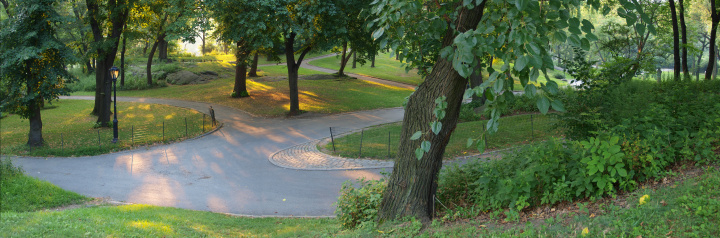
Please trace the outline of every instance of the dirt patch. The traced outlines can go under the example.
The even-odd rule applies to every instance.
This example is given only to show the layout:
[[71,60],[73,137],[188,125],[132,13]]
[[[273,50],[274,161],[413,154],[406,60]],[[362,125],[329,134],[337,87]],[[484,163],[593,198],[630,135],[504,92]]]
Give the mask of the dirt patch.
[[91,200],[83,203],[77,204],[68,205],[54,208],[46,209],[44,210],[47,211],[61,211],[73,209],[90,207],[101,206],[114,206],[127,205],[130,203],[125,203],[111,200],[110,197],[103,197],[99,198],[94,198]]

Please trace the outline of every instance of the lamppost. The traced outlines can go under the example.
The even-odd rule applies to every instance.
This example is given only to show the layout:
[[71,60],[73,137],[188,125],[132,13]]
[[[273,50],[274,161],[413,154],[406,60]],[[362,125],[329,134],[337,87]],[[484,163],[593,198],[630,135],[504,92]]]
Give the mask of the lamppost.
[[116,66],[112,66],[109,71],[110,71],[110,75],[112,79],[113,85],[114,96],[113,100],[114,104],[114,108],[113,131],[113,138],[112,143],[117,143],[118,139],[118,130],[117,109],[117,102],[116,83],[119,72],[119,70]]

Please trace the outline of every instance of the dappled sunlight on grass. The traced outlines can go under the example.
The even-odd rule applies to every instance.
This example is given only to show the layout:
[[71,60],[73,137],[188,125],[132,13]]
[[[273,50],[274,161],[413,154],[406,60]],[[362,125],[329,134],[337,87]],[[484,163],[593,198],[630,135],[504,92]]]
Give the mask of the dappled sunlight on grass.
[[144,220],[143,220],[141,221],[127,222],[128,226],[141,229],[152,230],[155,232],[170,233],[174,231],[166,224],[156,222],[152,222]]
[[132,205],[128,205],[120,206],[118,208],[119,210],[125,212],[137,211],[149,208],[154,206],[143,204],[130,204]]

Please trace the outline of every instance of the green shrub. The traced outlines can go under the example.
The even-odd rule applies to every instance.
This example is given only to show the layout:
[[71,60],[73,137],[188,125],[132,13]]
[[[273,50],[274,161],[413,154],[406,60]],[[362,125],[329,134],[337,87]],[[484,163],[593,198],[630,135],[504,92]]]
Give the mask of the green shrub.
[[336,214],[343,227],[347,229],[352,229],[365,222],[373,222],[377,217],[378,209],[382,199],[382,194],[386,187],[386,183],[384,179],[378,180],[366,180],[363,178],[357,179],[358,187],[357,189],[352,182],[348,181],[344,182],[340,191],[341,194],[338,200]]
[[556,79],[565,79],[565,75],[560,73],[557,73],[553,75]]
[[4,159],[0,158],[0,179],[8,179],[12,177],[24,174],[24,171],[19,167],[15,167],[12,163],[10,159]]

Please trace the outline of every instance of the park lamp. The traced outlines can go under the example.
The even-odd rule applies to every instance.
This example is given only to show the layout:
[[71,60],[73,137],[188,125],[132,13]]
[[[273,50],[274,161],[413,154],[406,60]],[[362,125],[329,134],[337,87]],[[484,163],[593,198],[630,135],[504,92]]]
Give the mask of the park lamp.
[[109,71],[110,71],[110,75],[112,79],[113,85],[114,96],[113,100],[114,106],[114,111],[113,116],[114,114],[113,125],[113,138],[112,143],[117,143],[118,139],[118,130],[117,109],[117,99],[116,84],[117,78],[119,74],[119,70],[116,66],[112,66]]

